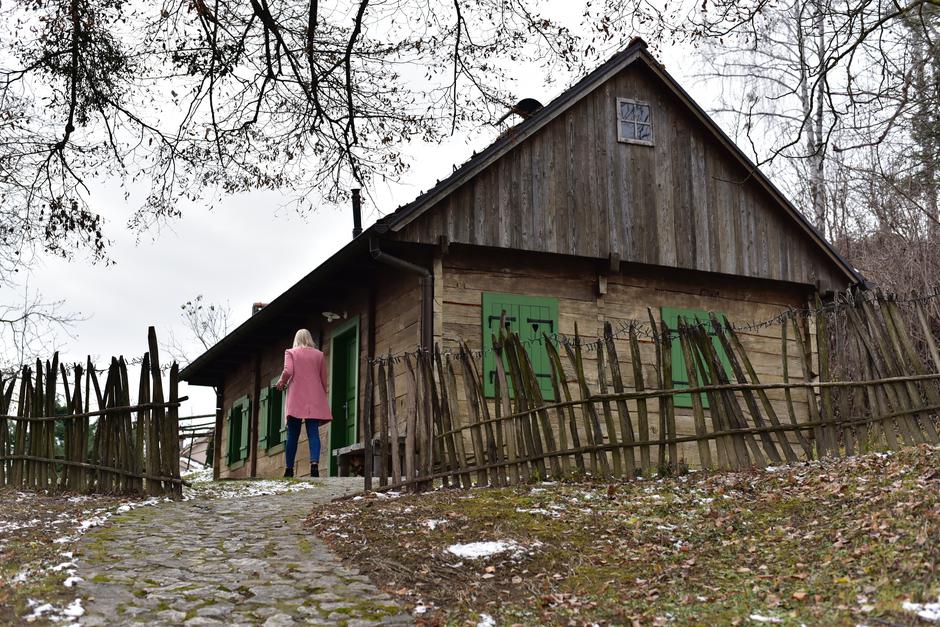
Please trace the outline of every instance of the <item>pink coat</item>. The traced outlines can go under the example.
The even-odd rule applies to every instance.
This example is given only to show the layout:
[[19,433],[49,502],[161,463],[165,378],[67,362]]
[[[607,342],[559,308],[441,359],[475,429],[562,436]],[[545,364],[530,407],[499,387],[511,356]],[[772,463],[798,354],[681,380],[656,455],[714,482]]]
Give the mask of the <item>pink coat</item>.
[[332,417],[327,397],[328,381],[327,368],[324,355],[320,350],[310,347],[296,347],[285,351],[283,372],[278,382],[278,386],[287,385],[286,406],[285,414],[296,418],[329,421]]

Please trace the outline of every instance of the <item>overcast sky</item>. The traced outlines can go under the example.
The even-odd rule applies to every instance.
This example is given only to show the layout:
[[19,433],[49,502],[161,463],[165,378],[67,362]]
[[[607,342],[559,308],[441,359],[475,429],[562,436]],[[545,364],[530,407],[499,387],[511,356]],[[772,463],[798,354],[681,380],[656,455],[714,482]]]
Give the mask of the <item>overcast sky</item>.
[[[181,325],[180,305],[200,294],[209,302],[229,304],[232,314],[231,329],[249,317],[253,301],[269,302],[344,245],[351,237],[352,220],[349,208],[317,210],[303,218],[287,207],[287,197],[268,191],[225,197],[213,211],[199,205],[183,206],[183,217],[155,232],[138,237],[124,227],[127,219],[142,198],[133,189],[129,201],[116,183],[103,180],[93,191],[93,207],[104,215],[113,265],[94,265],[81,256],[70,261],[44,258],[34,270],[29,286],[40,291],[46,299],[66,301],[66,308],[88,318],[72,327],[72,337],[61,336],[58,347],[67,359],[82,360],[85,355],[100,356],[99,365],[112,355],[138,357],[145,352],[147,327],[153,324],[164,342],[172,331],[181,340],[186,338]],[[364,226],[418,195],[495,138],[497,129],[485,128],[469,137],[456,136],[443,145],[414,144],[403,149],[412,158],[412,168],[397,185],[371,190],[377,202],[364,204]],[[668,69],[707,110],[714,95],[692,80],[694,52],[667,48],[658,55]],[[519,66],[521,94],[547,103],[578,77],[570,77],[547,88],[540,70]],[[183,416],[213,412],[214,396],[203,387],[181,391],[192,398]]]

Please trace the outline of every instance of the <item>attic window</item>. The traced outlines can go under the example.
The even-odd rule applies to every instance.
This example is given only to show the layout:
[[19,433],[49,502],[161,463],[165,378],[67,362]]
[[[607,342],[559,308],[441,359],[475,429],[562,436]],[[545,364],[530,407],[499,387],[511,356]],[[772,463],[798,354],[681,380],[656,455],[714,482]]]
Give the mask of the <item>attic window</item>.
[[648,103],[621,98],[617,98],[617,122],[618,142],[631,143],[647,145],[653,145],[653,137],[651,115],[651,108]]

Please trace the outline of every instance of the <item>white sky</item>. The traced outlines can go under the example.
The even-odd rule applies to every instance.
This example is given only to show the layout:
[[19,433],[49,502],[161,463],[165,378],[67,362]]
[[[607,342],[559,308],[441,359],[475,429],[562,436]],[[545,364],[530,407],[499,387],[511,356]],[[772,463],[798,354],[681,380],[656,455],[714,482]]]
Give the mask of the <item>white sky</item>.
[[[72,338],[62,337],[58,348],[67,360],[83,360],[85,355],[99,356],[99,367],[112,355],[139,357],[146,351],[147,327],[154,324],[159,337],[166,341],[172,329],[180,340],[186,337],[181,325],[180,305],[201,293],[207,302],[228,303],[232,312],[231,329],[249,317],[253,301],[269,302],[344,245],[351,237],[352,222],[350,209],[321,209],[303,218],[285,207],[286,198],[271,192],[242,194],[225,198],[214,211],[196,204],[183,208],[183,216],[158,233],[143,234],[140,241],[124,227],[140,196],[125,200],[123,192],[114,182],[103,181],[93,192],[93,206],[106,218],[106,234],[111,240],[110,256],[116,263],[110,266],[91,264],[86,258],[42,260],[30,280],[30,287],[41,292],[46,300],[66,300],[66,308],[88,317],[74,326]],[[483,129],[469,137],[458,136],[442,145],[411,145],[404,150],[412,158],[412,167],[399,184],[372,191],[379,205],[363,204],[364,227],[418,195],[496,137],[496,129]],[[657,55],[667,68],[707,110],[717,94],[692,80],[694,51],[667,49]],[[519,66],[520,94],[547,103],[578,77],[557,81],[550,89],[544,86],[542,72]],[[185,388],[180,391],[192,399],[181,413],[186,416],[213,412],[214,397],[208,388]]]

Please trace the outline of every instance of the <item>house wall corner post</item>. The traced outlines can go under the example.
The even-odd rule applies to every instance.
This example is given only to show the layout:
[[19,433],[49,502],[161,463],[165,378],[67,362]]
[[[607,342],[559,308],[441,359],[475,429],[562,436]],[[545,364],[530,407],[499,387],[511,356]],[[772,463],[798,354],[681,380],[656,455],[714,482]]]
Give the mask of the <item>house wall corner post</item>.
[[258,435],[260,406],[259,405],[261,382],[260,372],[261,368],[261,356],[259,351],[255,356],[253,370],[253,388],[251,405],[251,414],[249,432],[249,445],[250,471],[249,476],[253,478],[257,476],[257,469],[258,449],[259,439]]
[[219,384],[216,388],[216,411],[215,428],[213,438],[213,457],[212,461],[213,469],[213,480],[219,480],[220,476],[222,459],[222,435],[224,424],[224,416],[223,412],[224,406],[224,392],[223,385]]

